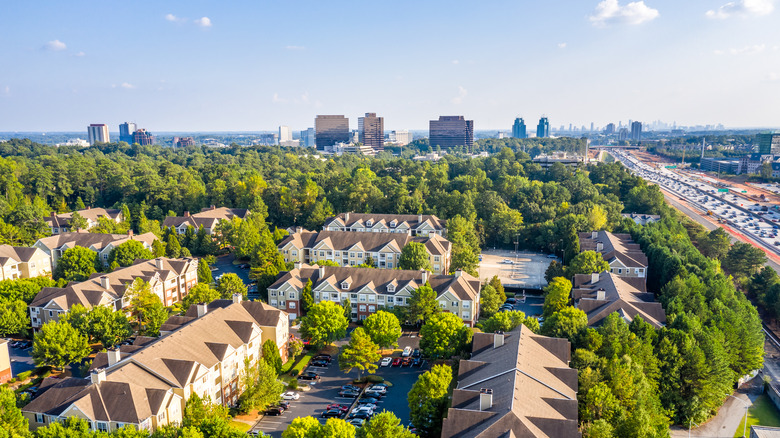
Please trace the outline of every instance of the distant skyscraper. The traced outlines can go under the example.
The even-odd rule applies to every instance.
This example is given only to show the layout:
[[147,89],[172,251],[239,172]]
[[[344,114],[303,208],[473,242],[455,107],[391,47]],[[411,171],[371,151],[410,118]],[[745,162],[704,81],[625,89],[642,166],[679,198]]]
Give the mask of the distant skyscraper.
[[468,152],[473,148],[474,131],[473,120],[465,120],[464,116],[440,116],[438,120],[431,120],[429,123],[429,136],[431,148],[438,146],[442,149],[451,149],[460,146],[464,146]]
[[780,155],[780,133],[763,133],[757,135],[757,140],[759,147],[759,153],[763,155]]
[[110,141],[108,128],[106,124],[90,124],[88,127],[88,140],[91,145],[98,143],[107,143]]
[[365,113],[365,117],[358,117],[358,124],[359,142],[374,149],[376,151],[382,151],[384,148],[384,130],[383,117],[377,117],[375,113]]
[[512,130],[512,138],[527,138],[526,126],[523,118],[516,118],[513,125]]
[[350,143],[356,143],[360,142],[360,138],[359,131],[357,130],[352,130],[350,134]]
[[638,121],[633,121],[631,124],[631,137],[632,141],[637,141],[637,142],[641,140],[642,130],[642,123]]
[[620,128],[618,134],[618,139],[619,141],[623,141],[628,140],[629,134],[629,130],[626,128]]
[[279,127],[279,143],[287,142],[292,140],[292,132],[289,126],[288,126],[283,125]]
[[390,132],[390,141],[396,144],[403,146],[412,142],[412,134],[407,130],[398,130]]
[[616,130],[615,128],[615,124],[613,123],[609,123],[608,125],[607,123],[605,130],[605,134],[610,135],[610,134],[614,134]]
[[133,143],[133,134],[137,129],[137,125],[134,123],[126,122],[119,125],[119,131],[120,135],[119,140],[131,144]]
[[543,116],[544,117],[541,117],[537,127],[537,134],[536,136],[541,138],[545,137],[549,137],[550,131],[548,118]]
[[301,138],[301,146],[306,147],[315,147],[316,144],[315,139],[315,128],[309,128],[300,132]]
[[140,145],[150,145],[154,144],[154,138],[152,134],[148,132],[144,129],[139,129],[135,131],[134,130],[132,143],[136,143]]
[[594,122],[591,122],[590,127],[590,132],[594,132]]
[[317,115],[315,119],[316,141],[316,149],[323,150],[328,147],[340,142],[349,143],[351,139],[349,127],[349,120],[342,115]]

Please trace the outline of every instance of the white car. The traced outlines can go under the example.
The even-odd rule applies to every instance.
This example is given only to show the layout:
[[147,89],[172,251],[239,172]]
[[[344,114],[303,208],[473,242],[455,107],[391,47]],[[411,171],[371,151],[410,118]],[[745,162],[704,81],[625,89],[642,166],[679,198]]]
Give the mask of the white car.
[[371,386],[365,391],[370,392],[376,392],[382,394],[386,394],[387,390],[387,388],[383,386]]
[[381,359],[380,366],[385,367],[390,366],[392,362],[392,358],[390,357],[385,357]]
[[370,407],[366,406],[362,406],[357,408],[352,411],[353,414],[360,413],[365,413],[371,415],[374,413],[374,409]]
[[505,259],[501,262],[504,264],[513,264],[513,261],[510,259]]
[[377,405],[374,403],[362,403],[357,406],[357,409],[364,408],[368,408],[372,410],[376,410],[377,409]]
[[283,400],[297,400],[300,398],[300,394],[296,392],[292,391],[288,391],[280,395]]
[[401,356],[404,357],[408,357],[411,355],[412,351],[411,347],[409,346],[408,346],[404,348],[404,349]]

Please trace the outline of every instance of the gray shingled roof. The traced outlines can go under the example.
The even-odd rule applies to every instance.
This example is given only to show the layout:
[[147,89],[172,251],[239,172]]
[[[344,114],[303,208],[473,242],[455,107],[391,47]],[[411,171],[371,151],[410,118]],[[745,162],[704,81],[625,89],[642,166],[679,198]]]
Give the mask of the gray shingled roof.
[[[592,275],[582,274],[575,275],[572,294],[576,307],[586,313],[588,317],[589,326],[599,326],[607,316],[614,312],[620,313],[627,321],[631,321],[639,314],[645,321],[658,328],[666,324],[666,317],[665,312],[661,304],[655,301],[654,295],[645,291],[643,278],[631,278],[623,277],[607,272],[601,272],[596,282],[592,282]],[[604,289],[604,299],[598,299],[598,293],[600,289]]]
[[580,251],[597,251],[597,243],[602,243],[604,248],[600,252],[605,260],[610,262],[616,258],[626,267],[639,268],[647,268],[649,263],[647,257],[641,250],[640,246],[632,241],[630,235],[626,234],[614,234],[610,232],[601,230],[597,232],[597,236],[594,240],[592,233],[579,233]]

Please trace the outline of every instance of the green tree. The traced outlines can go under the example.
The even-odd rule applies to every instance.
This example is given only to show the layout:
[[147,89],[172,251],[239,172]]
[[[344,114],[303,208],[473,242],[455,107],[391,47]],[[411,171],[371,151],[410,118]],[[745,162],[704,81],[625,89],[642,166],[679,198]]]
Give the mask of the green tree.
[[424,269],[430,271],[432,270],[429,258],[429,254],[424,244],[416,242],[409,242],[402,250],[399,261],[399,268],[406,270],[420,270]]
[[24,333],[30,324],[27,304],[21,300],[0,300],[0,336],[4,337],[10,334]]
[[442,358],[447,359],[463,350],[465,347],[464,341],[466,337],[464,332],[471,332],[470,329],[463,325],[463,320],[456,315],[451,313],[440,313],[431,316],[420,329],[420,346],[427,355],[433,358]]
[[319,260],[315,262],[315,265],[320,266],[324,266],[339,267],[340,265],[336,262],[332,260]]
[[384,411],[366,421],[361,427],[357,429],[357,438],[415,438],[416,435],[403,426],[400,419],[392,412]]
[[487,284],[482,287],[480,294],[480,314],[485,317],[492,317],[498,310],[503,303],[494,288],[491,285]]
[[165,240],[166,256],[172,258],[180,258],[181,254],[182,247],[180,242],[175,231],[170,231]]
[[256,365],[252,366],[249,360],[245,358],[244,367],[244,371],[241,376],[242,385],[245,389],[243,393],[239,396],[239,404],[240,408],[244,413],[254,409],[263,409],[269,405],[278,402],[285,387],[284,383],[277,379],[277,374],[273,367],[266,360],[258,360]]
[[93,274],[102,269],[97,253],[87,248],[77,246],[68,249],[64,252],[58,261],[53,274],[54,278],[61,278],[67,281],[85,281]]
[[706,234],[706,237],[701,240],[701,251],[705,256],[716,259],[720,259],[728,253],[731,245],[729,236],[722,227],[718,227]]
[[32,356],[35,363],[39,366],[48,365],[57,369],[61,369],[70,364],[79,361],[91,353],[87,338],[66,322],[50,321],[42,326],[39,332],[35,334],[33,343]]
[[104,306],[96,306],[89,310],[78,304],[73,306],[69,312],[60,319],[68,323],[86,337],[88,341],[96,340],[102,344],[105,349],[112,348],[130,337],[132,330],[129,322],[123,311],[115,311],[108,307]]
[[89,226],[88,221],[82,216],[77,212],[73,212],[69,221],[68,222],[71,230],[76,231],[83,230],[87,230]]
[[198,264],[197,275],[199,284],[210,284],[214,281],[209,264],[204,258],[200,258]]
[[314,304],[312,289],[313,285],[311,279],[307,279],[307,281],[301,293],[301,314],[305,315],[308,311]]
[[30,436],[27,419],[22,415],[21,410],[17,407],[16,402],[17,401],[15,392],[11,389],[7,387],[0,387],[0,432],[0,436],[10,438],[18,438]]
[[156,258],[161,257],[165,257],[166,255],[166,244],[160,240],[159,239],[155,239],[152,244],[152,252],[154,257]]
[[108,260],[110,264],[116,263],[120,266],[124,267],[132,265],[135,260],[140,259],[148,260],[153,258],[152,252],[144,247],[142,243],[136,240],[130,240],[111,250]]
[[160,332],[160,328],[170,316],[168,311],[156,295],[157,300],[153,301],[150,305],[144,308],[140,313],[140,327],[142,328],[141,333],[147,336],[159,336]]
[[193,393],[186,401],[182,424],[183,429],[196,429],[202,436],[212,438],[237,438],[246,437],[245,433],[231,425],[231,417],[229,413],[229,409],[225,406],[212,402],[210,398],[205,400],[200,398],[197,393]]
[[241,294],[244,299],[246,298],[248,292],[248,288],[237,274],[233,273],[226,273],[219,280],[216,289],[224,299],[230,299],[235,294]]
[[473,222],[466,219],[459,215],[447,221],[448,239],[452,244],[450,270],[453,272],[460,269],[474,276],[477,276],[477,268],[479,264],[479,240]]
[[363,326],[373,342],[383,348],[394,347],[398,347],[398,340],[401,336],[402,332],[399,320],[394,314],[381,310],[368,316],[363,322]]
[[301,417],[294,418],[290,424],[282,434],[282,438],[318,438],[319,431],[321,426],[319,421],[315,418],[311,416],[307,416]]
[[193,304],[202,303],[209,303],[221,297],[220,293],[215,289],[211,288],[208,284],[197,283],[182,300],[182,306],[185,311]]
[[570,301],[570,296],[572,288],[571,282],[565,278],[561,277],[555,277],[544,290],[544,295],[543,316],[546,318],[554,313],[559,311],[568,305]]
[[506,332],[510,331],[529,320],[537,320],[529,316],[528,319],[522,311],[514,311],[500,312],[495,314],[486,320],[481,322],[480,325],[482,331],[488,333],[501,331]]
[[358,327],[352,332],[350,340],[348,344],[344,346],[339,356],[339,368],[346,373],[351,372],[356,367],[359,371],[359,377],[362,377],[362,372],[366,371],[371,375],[377,370],[378,366],[377,362],[381,359],[381,354],[377,351],[379,346],[372,341],[370,337],[362,327]]
[[502,303],[506,301],[507,297],[505,291],[505,289],[497,275],[494,275],[488,284],[495,289],[499,299]]
[[263,343],[262,348],[262,357],[274,370],[278,374],[280,373],[283,365],[281,356],[279,352],[279,349],[275,341],[270,338]]
[[565,277],[566,275],[564,266],[556,260],[553,260],[549,265],[544,274],[545,279],[548,283],[552,281],[553,278],[558,277]]
[[437,438],[441,436],[442,419],[446,416],[446,412],[448,405],[448,392],[452,379],[452,369],[446,365],[434,365],[431,370],[420,375],[408,394],[408,402],[410,409],[410,416],[412,424],[417,428],[417,434],[425,438]]
[[34,436],[37,438],[90,438],[95,437],[95,432],[91,429],[90,425],[86,420],[76,417],[67,417],[62,421],[53,422],[44,427],[36,429]]
[[541,329],[541,334],[553,337],[566,338],[573,341],[577,335],[585,329],[588,323],[587,316],[582,310],[568,306],[554,313],[545,319]]
[[605,261],[600,253],[593,251],[583,251],[575,256],[570,262],[566,270],[567,277],[572,277],[577,274],[587,274],[603,272],[609,270],[609,264]]
[[322,301],[312,306],[306,316],[302,317],[300,331],[303,337],[309,340],[314,346],[321,347],[345,336],[348,322],[344,315],[343,308],[337,304],[331,301]]
[[432,316],[441,312],[441,310],[437,301],[437,295],[428,282],[426,284],[413,291],[412,291],[408,307],[408,312],[409,320],[413,322],[422,321],[426,321]]
[[736,242],[731,248],[723,259],[723,268],[727,270],[736,276],[743,277],[749,276],[758,271],[766,262],[766,254],[760,249],[748,243],[740,242]]

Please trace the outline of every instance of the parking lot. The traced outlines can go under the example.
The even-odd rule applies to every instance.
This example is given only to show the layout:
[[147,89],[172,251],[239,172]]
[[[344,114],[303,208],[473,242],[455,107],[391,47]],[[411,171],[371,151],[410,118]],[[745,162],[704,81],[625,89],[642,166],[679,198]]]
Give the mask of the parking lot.
[[[31,348],[23,349],[8,347],[11,364],[12,375],[15,376],[22,372],[29,371],[36,368],[31,355]],[[10,339],[9,339],[11,341],[15,341]]]
[[[290,408],[279,416],[268,416],[261,419],[252,429],[260,431],[275,438],[279,438],[288,425],[297,417],[313,416],[323,422],[327,419],[319,417],[325,410],[325,406],[334,403],[351,405],[354,399],[339,397],[338,393],[342,385],[351,384],[352,380],[359,376],[356,370],[348,374],[339,371],[337,356],[334,356],[328,368],[314,367],[308,367],[305,371],[314,371],[320,375],[321,381],[316,383],[310,391],[297,391],[300,395],[299,400],[290,400]],[[381,376],[393,386],[387,389],[387,395],[377,403],[378,408],[376,412],[384,410],[392,411],[404,424],[409,424],[409,409],[407,401],[407,395],[419,375],[431,367],[427,365],[421,368],[413,367],[379,367],[375,375]],[[419,347],[419,339],[414,333],[411,337],[407,334],[398,340],[400,348],[407,346],[414,348]]]
[[480,281],[489,281],[492,277],[497,275],[504,287],[520,289],[541,289],[548,285],[543,275],[549,265],[554,258],[548,258],[548,254],[521,251],[516,253],[510,250],[483,250],[482,255],[482,260],[479,267]]
[[[239,276],[244,283],[249,286],[251,282],[249,278],[250,269],[238,267],[244,264],[234,264],[235,256],[232,254],[228,254],[217,258],[215,263],[211,266],[212,270],[212,275],[216,282],[217,276],[229,273],[233,273]],[[250,289],[250,298],[256,297],[255,296]]]

